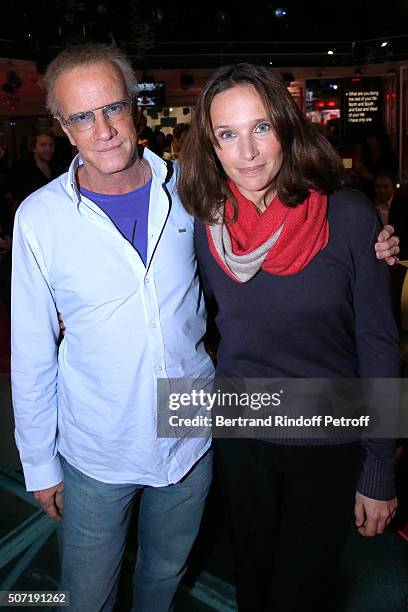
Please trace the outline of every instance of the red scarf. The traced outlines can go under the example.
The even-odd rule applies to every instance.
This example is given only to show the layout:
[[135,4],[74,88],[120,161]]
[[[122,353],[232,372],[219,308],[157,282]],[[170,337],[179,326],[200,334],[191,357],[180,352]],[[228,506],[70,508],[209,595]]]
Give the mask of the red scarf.
[[[312,190],[304,201],[293,208],[286,206],[276,197],[261,216],[254,204],[240,193],[233,182],[229,180],[229,186],[236,200],[238,208],[237,220],[232,223],[225,223],[223,217],[230,220],[233,216],[233,207],[231,202],[227,200],[223,209],[219,210],[218,223],[214,225],[206,225],[210,251],[218,263],[229,276],[240,282],[245,282],[254,276],[259,269],[278,275],[293,275],[304,269],[310,262],[328,243],[329,227],[327,216],[327,196]],[[274,244],[272,238],[275,234]]]

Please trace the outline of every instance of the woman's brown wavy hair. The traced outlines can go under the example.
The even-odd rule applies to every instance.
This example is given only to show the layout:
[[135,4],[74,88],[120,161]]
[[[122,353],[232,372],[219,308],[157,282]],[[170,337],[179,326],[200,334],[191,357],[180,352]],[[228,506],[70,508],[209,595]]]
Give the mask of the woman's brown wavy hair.
[[271,188],[276,188],[281,201],[290,207],[294,207],[305,199],[310,188],[328,194],[341,185],[343,167],[339,157],[331,145],[315,125],[310,122],[299,108],[282,82],[266,67],[243,63],[220,68],[212,76],[202,90],[197,102],[190,130],[184,143],[180,161],[179,192],[186,209],[201,221],[208,223],[214,223],[214,214],[227,198],[231,199],[236,213],[235,201],[227,185],[227,177],[218,159],[215,151],[218,145],[211,125],[210,110],[213,99],[218,94],[239,85],[249,85],[255,88],[265,106],[275,134],[281,145],[283,153],[283,161],[282,166]]

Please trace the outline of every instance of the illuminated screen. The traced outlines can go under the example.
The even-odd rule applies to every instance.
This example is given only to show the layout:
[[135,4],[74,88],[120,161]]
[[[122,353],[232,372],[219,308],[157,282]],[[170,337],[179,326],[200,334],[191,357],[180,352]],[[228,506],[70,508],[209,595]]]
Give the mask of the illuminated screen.
[[137,102],[138,106],[163,106],[165,97],[165,83],[161,82],[142,82],[138,83],[136,91]]

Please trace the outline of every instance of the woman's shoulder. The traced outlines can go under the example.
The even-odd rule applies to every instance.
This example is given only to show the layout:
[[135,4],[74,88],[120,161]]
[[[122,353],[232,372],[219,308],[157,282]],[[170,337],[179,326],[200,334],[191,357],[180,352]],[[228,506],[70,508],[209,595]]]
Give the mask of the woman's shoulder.
[[330,195],[328,201],[328,217],[330,230],[333,237],[336,236],[344,246],[348,246],[353,251],[364,251],[371,246],[380,229],[380,224],[378,215],[375,207],[369,198],[363,193],[358,190],[347,188],[336,191]]
[[374,207],[371,201],[366,194],[359,190],[348,187],[343,187],[345,188],[338,189],[328,196],[328,200],[331,205],[347,207],[347,206],[363,208],[373,209]]
[[347,187],[334,191],[328,198],[328,207],[329,217],[332,221],[357,222],[357,221],[374,223],[378,216],[374,205],[368,197],[361,191]]

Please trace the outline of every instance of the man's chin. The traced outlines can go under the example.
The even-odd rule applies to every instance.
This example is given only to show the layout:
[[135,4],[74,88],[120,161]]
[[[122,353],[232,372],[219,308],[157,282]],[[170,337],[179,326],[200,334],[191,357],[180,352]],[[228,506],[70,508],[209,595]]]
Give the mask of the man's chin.
[[98,171],[103,174],[116,174],[121,172],[125,170],[132,165],[127,160],[107,159],[104,161],[98,160],[92,164],[94,168]]

